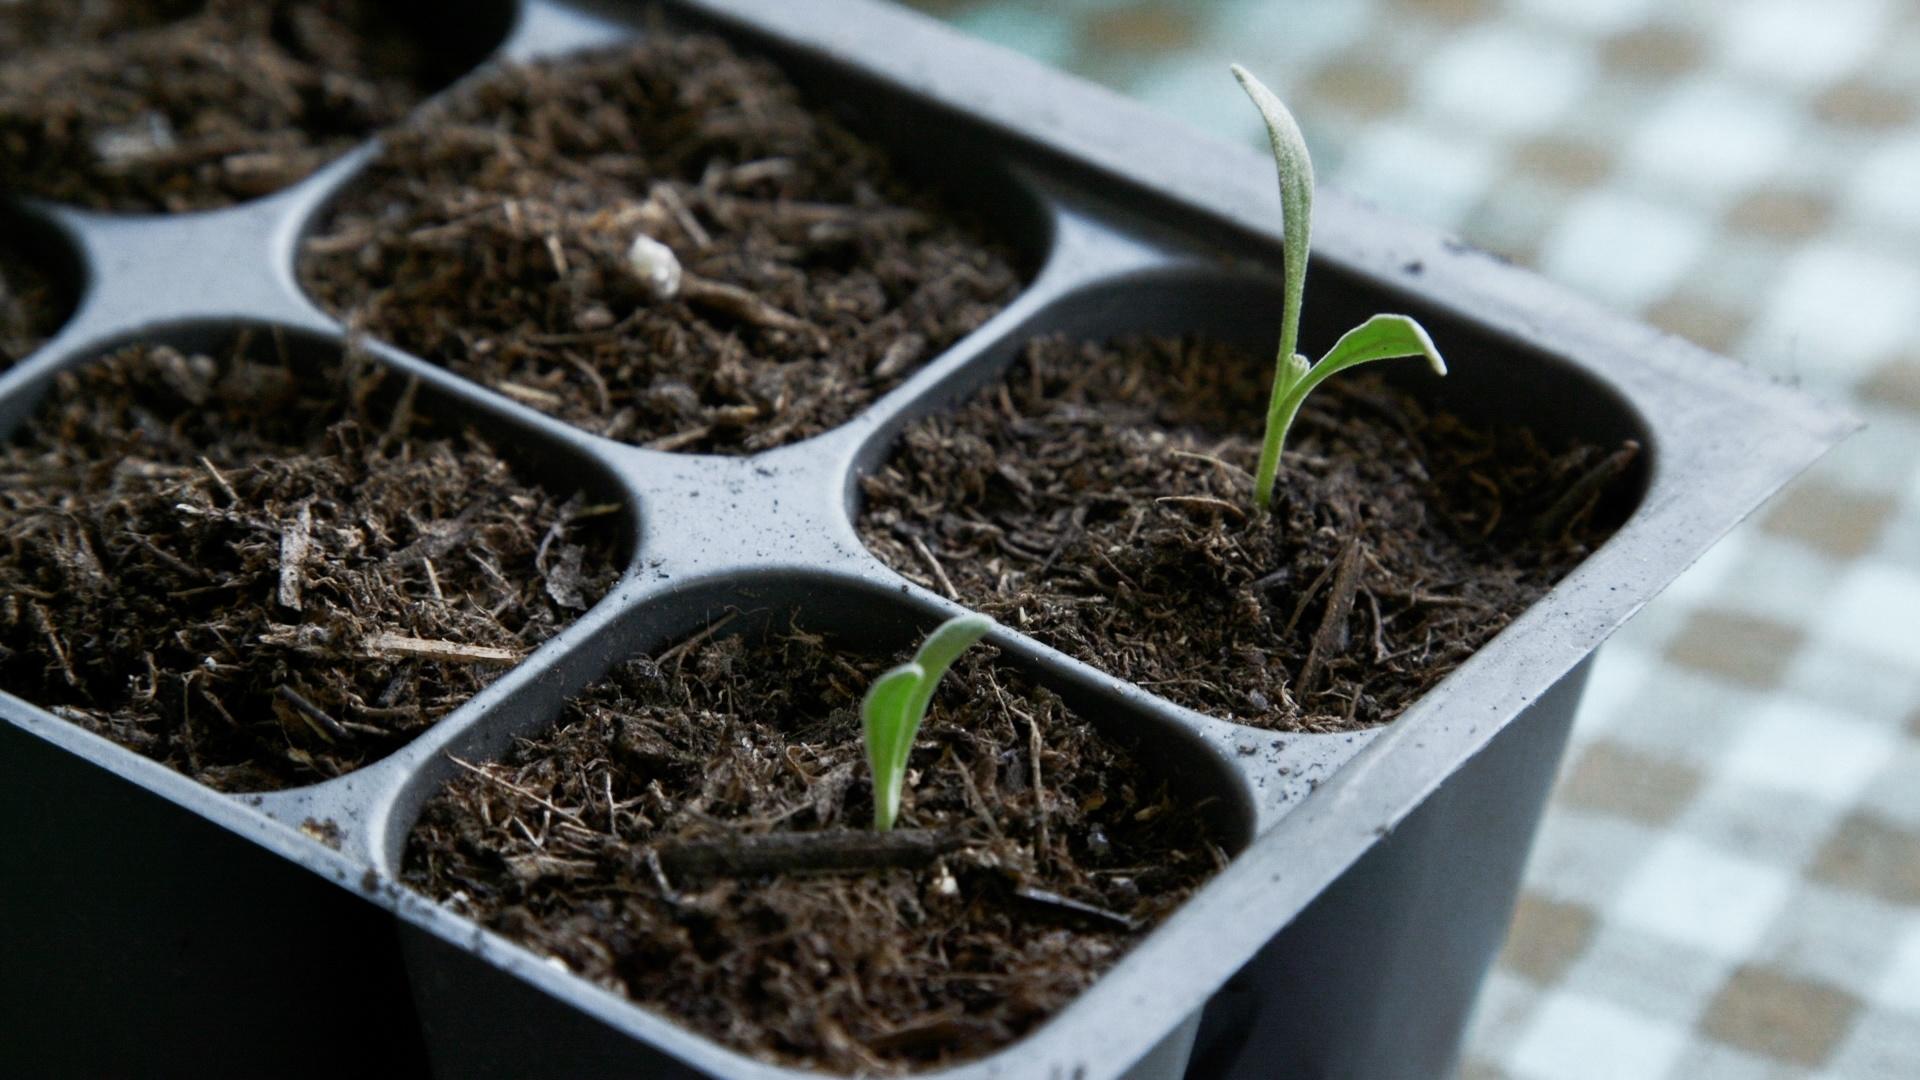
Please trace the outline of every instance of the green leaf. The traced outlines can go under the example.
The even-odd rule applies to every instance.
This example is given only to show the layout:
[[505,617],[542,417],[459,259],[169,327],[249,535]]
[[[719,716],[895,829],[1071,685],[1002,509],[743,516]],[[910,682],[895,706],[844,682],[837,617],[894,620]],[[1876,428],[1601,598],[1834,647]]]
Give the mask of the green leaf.
[[1268,420],[1268,434],[1277,449],[1283,447],[1290,427],[1306,397],[1329,377],[1342,371],[1373,361],[1411,357],[1424,357],[1436,374],[1447,375],[1446,365],[1426,331],[1411,318],[1393,313],[1374,316],[1342,336],[1321,360],[1289,380]]
[[1292,392],[1305,394],[1332,375],[1363,363],[1394,358],[1424,357],[1436,374],[1444,376],[1448,373],[1445,363],[1427,332],[1413,318],[1395,314],[1377,314],[1342,336]]
[[1311,219],[1315,179],[1309,152],[1296,121],[1280,99],[1243,67],[1235,63],[1231,70],[1262,116],[1267,128],[1278,177],[1283,219],[1283,286],[1281,328],[1275,376],[1270,393],[1266,434],[1256,472],[1255,504],[1264,508],[1269,502],[1281,451],[1281,440],[1275,437],[1275,422],[1284,397],[1306,363],[1296,353],[1311,235]]
[[874,792],[874,829],[890,830],[897,816],[912,745],[941,679],[957,658],[994,626],[993,620],[979,614],[965,614],[949,620],[930,633],[911,662],[886,671],[870,688],[861,709]]
[[959,656],[986,634],[994,624],[989,617],[970,613],[950,619],[932,631],[916,653],[913,661],[926,671],[921,694],[914,701],[919,715],[924,716],[938,682]]
[[1282,207],[1284,275],[1283,320],[1279,357],[1285,358],[1295,353],[1306,266],[1309,254],[1315,175],[1305,140],[1292,114],[1274,93],[1243,67],[1235,63],[1231,70],[1265,121],[1276,166]]
[[915,663],[909,663],[887,671],[871,686],[862,706],[863,722],[867,753],[874,789],[874,829],[883,831],[891,828],[898,812],[905,772],[904,764],[919,724],[908,721],[913,715],[911,703],[924,679],[925,670]]

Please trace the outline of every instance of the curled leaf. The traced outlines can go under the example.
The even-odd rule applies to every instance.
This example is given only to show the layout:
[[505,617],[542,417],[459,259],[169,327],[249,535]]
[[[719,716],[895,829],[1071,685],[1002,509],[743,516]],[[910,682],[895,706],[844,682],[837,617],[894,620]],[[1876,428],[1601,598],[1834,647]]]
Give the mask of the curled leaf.
[[872,684],[862,704],[862,719],[869,765],[873,776],[875,830],[890,830],[896,820],[912,745],[942,677],[963,652],[993,628],[993,620],[978,614],[965,614],[946,621],[927,636],[912,661],[886,671]]

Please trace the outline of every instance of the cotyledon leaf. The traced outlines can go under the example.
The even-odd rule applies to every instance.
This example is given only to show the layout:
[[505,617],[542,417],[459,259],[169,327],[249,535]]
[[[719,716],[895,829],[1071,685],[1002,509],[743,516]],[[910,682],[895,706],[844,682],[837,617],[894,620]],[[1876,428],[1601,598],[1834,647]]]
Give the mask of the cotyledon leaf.
[[930,633],[911,660],[882,674],[871,686],[862,704],[863,727],[874,792],[874,829],[883,831],[892,828],[897,816],[912,745],[942,677],[961,654],[994,627],[993,619],[975,613],[953,617]]

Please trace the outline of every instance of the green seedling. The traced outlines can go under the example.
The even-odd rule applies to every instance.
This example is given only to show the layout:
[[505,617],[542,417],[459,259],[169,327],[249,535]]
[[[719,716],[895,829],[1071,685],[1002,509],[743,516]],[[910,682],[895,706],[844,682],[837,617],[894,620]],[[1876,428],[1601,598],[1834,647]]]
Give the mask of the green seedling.
[[981,638],[994,624],[990,618],[970,613],[948,620],[929,634],[911,661],[885,672],[872,685],[863,701],[862,713],[867,753],[873,780],[875,830],[889,831],[897,818],[908,761],[914,741],[941,678],[962,653]]
[[1254,502],[1262,510],[1269,506],[1286,435],[1306,395],[1332,375],[1367,362],[1404,357],[1424,357],[1436,373],[1446,375],[1446,365],[1425,330],[1409,316],[1378,314],[1342,336],[1316,364],[1296,352],[1310,236],[1315,174],[1299,127],[1283,103],[1249,71],[1236,64],[1231,69],[1266,122],[1279,177],[1283,218],[1283,309],[1276,372],[1270,395],[1262,451],[1255,477]]

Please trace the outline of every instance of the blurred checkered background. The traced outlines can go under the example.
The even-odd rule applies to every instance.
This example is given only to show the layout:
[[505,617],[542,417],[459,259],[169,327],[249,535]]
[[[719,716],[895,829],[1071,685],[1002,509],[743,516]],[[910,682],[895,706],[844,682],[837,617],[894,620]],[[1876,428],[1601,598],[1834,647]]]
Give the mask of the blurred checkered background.
[[1920,0],[913,0],[961,27],[1128,92],[1227,138],[1262,144],[1258,122],[1225,70],[1230,59],[1246,63],[1287,99],[1301,119],[1323,182],[1512,257],[1601,301],[1855,409],[1871,427],[1797,483],[1638,617],[1601,654],[1506,950],[1481,999],[1462,1071],[1465,1078],[1920,1078]]

